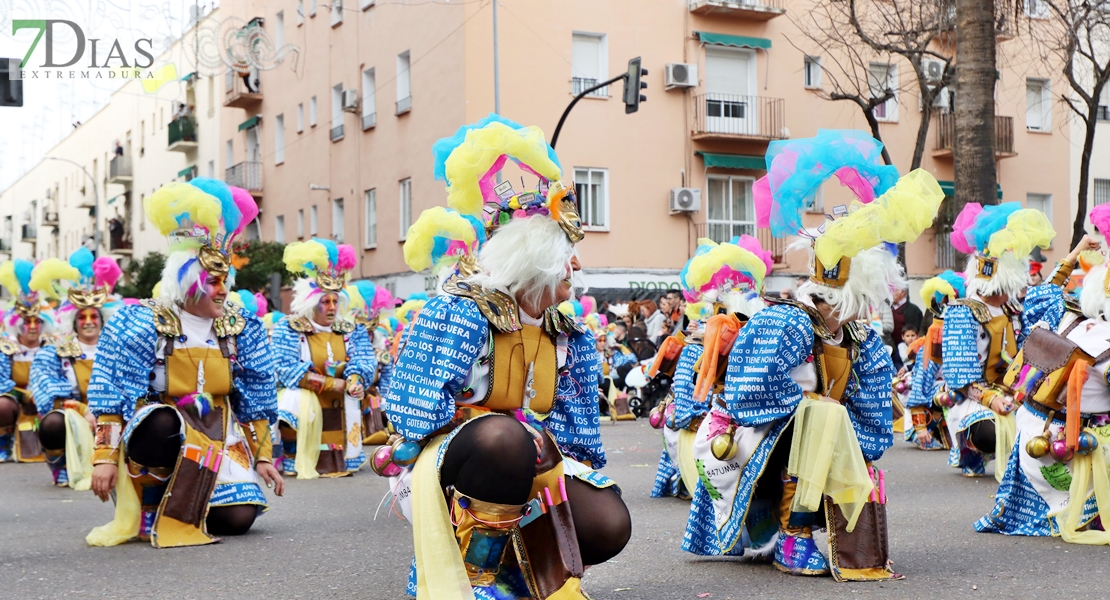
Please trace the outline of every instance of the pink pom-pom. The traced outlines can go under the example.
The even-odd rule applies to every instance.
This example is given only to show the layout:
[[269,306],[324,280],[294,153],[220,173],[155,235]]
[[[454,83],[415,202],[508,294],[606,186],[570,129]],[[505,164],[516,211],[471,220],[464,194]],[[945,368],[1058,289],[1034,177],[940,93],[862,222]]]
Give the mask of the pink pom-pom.
[[1090,211],[1090,219],[1094,227],[1105,237],[1110,237],[1110,204],[1101,204]]
[[337,268],[341,271],[348,271],[357,266],[357,256],[355,250],[352,246],[345,244],[340,244],[338,247],[338,251]]
[[596,301],[590,296],[584,296],[579,300],[583,308],[584,314],[590,314],[596,312]]
[[240,211],[241,215],[241,220],[237,229],[232,233],[231,238],[238,236],[259,214],[257,203],[247,190],[233,186],[229,186],[231,191],[233,200]]
[[603,328],[607,328],[609,324],[607,316],[603,314],[598,314],[599,325]]
[[95,284],[99,287],[107,287],[110,292],[118,281],[122,276],[122,272],[115,258],[104,256],[96,258],[92,266],[94,274],[94,278]]
[[374,297],[371,306],[372,311],[376,312],[384,308],[394,308],[396,304],[395,299],[390,291],[380,284],[376,289]]
[[975,254],[976,248],[970,243],[966,233],[974,224],[976,217],[981,213],[983,209],[981,205],[977,203],[968,203],[957,217],[953,225],[953,229],[950,236],[950,244],[958,251],[965,254]]
[[254,297],[256,301],[258,308],[257,312],[257,316],[261,317],[269,312],[268,307],[268,300],[263,294],[259,292],[255,292]]
[[758,239],[752,236],[744,234],[740,236],[738,246],[750,252],[759,258],[765,263],[767,276],[773,271],[773,259],[771,251],[763,249]]

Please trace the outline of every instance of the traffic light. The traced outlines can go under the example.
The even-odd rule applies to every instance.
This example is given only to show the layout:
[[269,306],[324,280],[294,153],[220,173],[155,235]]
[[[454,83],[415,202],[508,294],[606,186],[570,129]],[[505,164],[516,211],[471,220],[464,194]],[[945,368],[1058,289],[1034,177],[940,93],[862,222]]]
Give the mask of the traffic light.
[[639,92],[648,87],[647,83],[642,81],[642,78],[648,75],[648,70],[641,68],[642,61],[641,57],[637,57],[630,60],[628,64],[628,75],[625,79],[624,84],[624,95],[625,111],[627,115],[638,111],[640,103],[647,100],[646,96]]
[[23,107],[23,81],[13,77],[12,71],[18,69],[19,59],[0,58],[0,106]]

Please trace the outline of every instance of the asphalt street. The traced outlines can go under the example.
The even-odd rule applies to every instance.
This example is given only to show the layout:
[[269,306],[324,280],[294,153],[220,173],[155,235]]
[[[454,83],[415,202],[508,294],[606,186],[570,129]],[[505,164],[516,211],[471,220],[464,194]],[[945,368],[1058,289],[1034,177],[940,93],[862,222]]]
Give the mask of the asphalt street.
[[[83,539],[90,528],[111,520],[112,505],[99,503],[92,494],[51,487],[45,465],[1,464],[0,481],[0,597],[24,600],[32,598],[348,598],[402,600],[412,551],[411,528],[383,507],[375,519],[375,511],[387,490],[386,482],[369,471],[338,480],[288,481],[285,498],[279,498],[246,536],[199,548],[159,550],[137,542],[114,548],[88,548]],[[795,578],[743,559],[706,559],[683,553],[680,548],[689,504],[680,500],[648,498],[662,445],[659,433],[642,420],[602,426],[610,464],[604,471],[619,482],[633,517],[634,533],[628,548],[613,561],[588,570],[583,586],[597,600],[665,599],[818,598],[871,597],[933,600],[951,598],[1105,598],[1109,595],[1099,583],[1110,570],[1110,548],[1067,545],[1057,539],[1019,538],[975,533],[971,524],[992,507],[994,478],[966,479],[947,466],[943,452],[922,453],[899,441],[880,463],[887,472],[891,547],[895,570],[907,576],[904,581],[866,584],[839,584],[828,578]]]

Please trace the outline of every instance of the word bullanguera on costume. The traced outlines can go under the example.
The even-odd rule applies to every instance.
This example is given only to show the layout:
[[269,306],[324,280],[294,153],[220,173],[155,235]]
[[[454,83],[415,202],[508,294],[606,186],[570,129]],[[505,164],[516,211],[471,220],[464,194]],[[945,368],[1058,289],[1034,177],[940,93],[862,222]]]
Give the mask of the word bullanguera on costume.
[[[87,38],[81,26],[71,21],[38,19],[24,20],[12,20],[12,34],[24,29],[37,30],[38,32],[19,65],[19,71],[13,70],[21,79],[36,75],[36,71],[25,71],[33,53],[45,36],[44,63],[38,66],[42,69],[58,69],[77,65],[85,69],[108,69],[117,70],[121,68],[142,70],[150,68],[154,62],[152,50],[153,43],[151,38],[139,38],[133,44],[133,51],[130,56],[119,39],[109,40]],[[64,39],[65,46],[69,46],[68,38],[71,34],[74,39],[74,47],[70,56],[63,56],[71,50],[56,43]],[[78,65],[86,57],[88,62]],[[134,77],[142,77],[138,70]],[[68,27],[69,32],[57,27]]]

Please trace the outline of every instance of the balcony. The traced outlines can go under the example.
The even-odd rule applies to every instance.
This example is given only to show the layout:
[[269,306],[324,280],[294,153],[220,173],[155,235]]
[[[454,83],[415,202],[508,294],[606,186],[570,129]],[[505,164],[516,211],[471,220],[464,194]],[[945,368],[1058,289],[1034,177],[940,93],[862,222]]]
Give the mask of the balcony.
[[764,21],[772,19],[785,13],[784,0],[690,0],[689,5],[692,13],[704,16],[725,16]]
[[261,196],[263,190],[262,177],[262,162],[245,161],[237,164],[225,170],[225,182],[229,185],[245,189],[257,197]]
[[[224,106],[247,109],[255,106],[263,100],[257,73],[252,71],[247,77],[252,80],[252,87],[248,87],[242,75],[230,69],[225,75],[225,91]],[[258,86],[253,84],[258,81]]]
[[168,131],[168,151],[187,152],[195,150],[198,146],[197,135],[197,124],[196,119],[192,116],[186,116],[175,119],[169,124]]
[[133,245],[132,241],[121,234],[117,236],[114,232],[110,234],[109,241],[109,250],[111,253],[129,256],[133,254]]
[[[936,158],[949,158],[953,156],[956,134],[956,119],[954,114],[941,114],[934,116],[936,125],[936,142],[932,155]],[[1018,155],[1014,150],[1013,117],[1003,116],[995,116],[995,153],[997,160]]]
[[131,182],[133,177],[131,160],[129,156],[123,155],[117,155],[110,161],[109,170],[109,183],[120,184],[127,184]]
[[41,223],[44,226],[52,227],[57,229],[60,225],[58,212],[44,208]]
[[340,124],[340,125],[330,128],[330,141],[335,142],[341,140],[344,136],[344,125]]
[[707,237],[719,243],[730,241],[733,237],[746,234],[756,236],[764,250],[771,252],[774,265],[785,264],[784,258],[787,239],[773,237],[770,228],[757,228],[752,223],[723,222],[703,223],[695,224],[697,238]]
[[696,119],[692,137],[696,140],[745,140],[765,141],[787,139],[784,116],[784,99],[708,93],[695,96]]
[[[572,95],[576,96],[586,90],[598,84],[598,80],[593,78],[586,78],[572,77]],[[608,86],[605,86],[588,94],[586,97],[609,98]]]
[[376,126],[376,113],[371,113],[362,117],[362,130],[366,131]]
[[396,115],[401,115],[407,113],[411,111],[412,103],[412,99],[411,95],[396,102]]
[[12,249],[12,241],[10,237],[6,237],[4,238],[0,238],[0,253],[11,253]]
[[33,243],[37,241],[37,230],[32,224],[23,224],[21,227],[21,241]]

